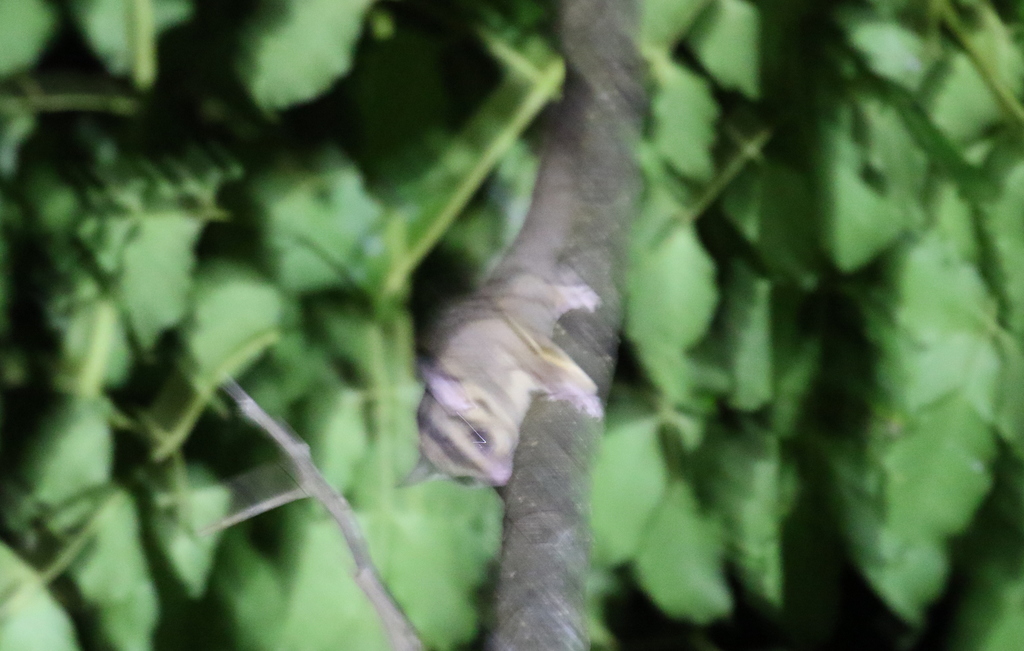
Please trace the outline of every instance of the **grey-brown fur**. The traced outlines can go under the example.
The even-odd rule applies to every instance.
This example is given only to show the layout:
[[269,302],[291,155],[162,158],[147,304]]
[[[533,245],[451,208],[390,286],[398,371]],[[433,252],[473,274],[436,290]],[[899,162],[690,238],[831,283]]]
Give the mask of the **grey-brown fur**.
[[418,411],[421,463],[411,477],[413,481],[442,475],[487,485],[503,485],[511,474],[512,458],[519,439],[519,428],[534,397],[541,394],[552,399],[567,400],[586,413],[597,417],[602,413],[595,383],[551,339],[556,323],[565,312],[575,309],[594,310],[600,300],[569,268],[552,268],[547,277],[518,267],[499,266],[494,277],[473,296],[452,307],[442,316],[426,346],[430,358],[421,369],[427,389]]

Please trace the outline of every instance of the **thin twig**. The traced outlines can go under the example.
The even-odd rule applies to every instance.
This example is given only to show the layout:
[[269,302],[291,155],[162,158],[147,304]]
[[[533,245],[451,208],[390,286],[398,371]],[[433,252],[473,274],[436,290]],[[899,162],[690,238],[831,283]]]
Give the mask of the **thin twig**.
[[308,445],[291,432],[287,427],[270,417],[234,380],[229,380],[222,386],[238,406],[241,413],[264,431],[290,460],[298,473],[297,481],[304,491],[323,505],[339,527],[351,552],[355,565],[354,579],[367,596],[378,613],[392,649],[396,651],[418,651],[424,648],[414,629],[383,583],[372,562],[366,542],[359,527],[354,511],[346,499],[327,482],[312,461]]
[[739,142],[740,148],[732,157],[723,169],[704,190],[696,202],[682,210],[664,224],[655,238],[653,247],[656,247],[669,237],[676,228],[688,225],[702,215],[722,194],[750,162],[758,160],[761,156],[762,151],[772,136],[773,128],[767,127],[762,129],[749,141]]

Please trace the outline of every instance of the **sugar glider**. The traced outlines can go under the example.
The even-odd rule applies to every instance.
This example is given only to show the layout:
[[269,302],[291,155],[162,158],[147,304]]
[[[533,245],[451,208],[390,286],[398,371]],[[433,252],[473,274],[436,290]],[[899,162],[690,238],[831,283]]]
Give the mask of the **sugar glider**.
[[563,182],[564,163],[549,155],[540,171],[534,203],[519,234],[488,280],[470,297],[451,306],[434,325],[424,344],[428,355],[419,367],[426,389],[418,410],[420,460],[406,482],[442,477],[495,486],[505,485],[510,476],[521,425],[535,396],[566,401],[581,412],[599,419],[603,412],[596,384],[552,339],[557,321],[569,310],[594,310],[600,306],[600,299],[567,262],[576,215],[565,205],[559,205],[561,197],[569,196],[569,188],[542,187]]

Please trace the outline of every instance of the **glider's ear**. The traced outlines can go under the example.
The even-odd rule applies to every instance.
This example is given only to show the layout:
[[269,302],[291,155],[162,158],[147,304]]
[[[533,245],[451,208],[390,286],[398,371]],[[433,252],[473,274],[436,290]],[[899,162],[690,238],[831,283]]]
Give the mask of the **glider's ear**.
[[461,382],[455,378],[441,370],[434,364],[422,362],[419,365],[419,371],[430,394],[447,410],[451,412],[464,412],[472,407],[472,403]]
[[404,479],[397,485],[400,487],[406,487],[429,481],[448,478],[447,476],[440,472],[425,456],[421,454],[417,463]]

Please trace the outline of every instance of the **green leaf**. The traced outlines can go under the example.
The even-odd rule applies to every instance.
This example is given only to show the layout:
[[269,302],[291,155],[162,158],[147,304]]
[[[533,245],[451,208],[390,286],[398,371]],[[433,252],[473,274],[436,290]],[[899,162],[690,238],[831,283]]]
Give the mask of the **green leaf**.
[[[881,353],[877,372],[882,388],[898,411],[884,420],[878,415],[870,430],[867,453],[840,473],[846,522],[844,528],[862,571],[890,608],[911,623],[919,623],[927,607],[942,593],[949,570],[948,540],[966,529],[991,485],[990,465],[997,451],[992,424],[996,423],[1001,360],[992,340],[993,307],[978,271],[959,257],[954,248],[930,232],[902,250],[891,269],[895,303],[884,316],[869,308],[868,328]],[[875,413],[890,411],[889,404],[872,408]]]
[[242,47],[237,66],[243,82],[256,104],[266,110],[278,110],[311,100],[325,91],[350,70],[352,53],[362,30],[363,17],[373,0],[261,0],[259,8],[243,30]]
[[721,530],[717,522],[701,512],[690,486],[678,481],[668,491],[652,517],[635,560],[635,567],[640,585],[660,608],[673,617],[685,618],[699,624],[706,624],[728,615],[732,607],[732,599],[722,565],[724,547]]
[[657,49],[670,50],[681,37],[688,31],[702,11],[710,4],[712,0],[641,0],[641,29],[640,39],[643,44]]
[[593,473],[591,525],[593,529],[595,563],[610,566],[632,560],[652,514],[662,498],[667,485],[667,474],[658,436],[658,421],[654,416],[622,415],[610,410],[604,436]]
[[827,169],[828,215],[830,228],[829,247],[836,265],[844,272],[854,271],[866,264],[893,242],[906,226],[905,217],[890,200],[873,189],[861,176],[862,161],[857,146],[851,137],[837,129],[832,136],[832,149]]
[[121,490],[112,495],[99,518],[95,538],[71,567],[71,574],[82,595],[95,613],[97,620],[96,633],[103,641],[94,644],[122,651],[140,651],[152,648],[152,636],[156,626],[159,612],[156,590],[150,575],[144,551],[135,503],[130,494]]
[[[405,489],[391,498],[392,505],[376,499],[360,511],[373,554],[386,582],[428,647],[450,649],[467,642],[476,634],[479,621],[477,592],[487,575],[487,568],[496,555],[500,544],[500,504],[496,494],[455,485],[449,482],[433,482]],[[365,474],[363,480],[380,482],[378,478]]]
[[522,227],[530,207],[538,171],[539,159],[524,139],[518,139],[503,157],[484,187],[488,204],[475,209],[471,204],[446,232],[439,246],[443,248],[443,255],[453,255],[465,260],[474,270],[473,276],[482,280],[493,260],[509,247]]
[[696,24],[689,38],[690,44],[698,58],[719,85],[727,89],[740,91],[750,99],[757,99],[759,95],[760,67],[760,13],[757,7],[744,0],[717,0]]
[[[284,623],[282,616],[286,604],[285,583],[280,570],[258,550],[244,533],[237,529],[226,534],[212,583],[220,603],[226,612],[226,619],[239,648],[248,651],[269,651],[282,648],[279,644]],[[340,588],[337,582],[328,582],[327,587],[331,589],[320,599],[321,604],[338,604],[329,597]],[[331,564],[320,568],[321,576],[330,577],[335,575],[339,561],[336,557]],[[346,575],[341,581],[351,582],[351,575]]]
[[215,482],[213,476],[201,466],[193,465],[188,467],[187,486],[182,486],[181,495],[167,495],[175,498],[169,508],[161,509],[154,519],[154,528],[157,542],[175,574],[185,587],[186,594],[192,599],[200,599],[205,592],[221,533],[202,535],[196,533],[203,527],[225,516],[231,499],[224,485]]
[[331,416],[317,407],[332,408],[340,386],[336,357],[317,344],[311,343],[305,333],[296,327],[293,320],[297,315],[293,310],[295,305],[286,305],[291,313],[285,317],[286,323],[282,334],[245,376],[246,391],[270,414],[286,414],[298,410],[291,424],[313,448],[314,460],[317,453],[312,431],[324,429],[324,419]]
[[673,230],[693,220],[686,208],[699,200],[695,193],[691,193],[686,185],[681,184],[650,142],[644,141],[637,147],[647,191],[643,198],[640,211],[633,223],[629,245],[631,259],[642,259],[648,252],[660,245]]
[[[957,190],[956,186],[948,182],[943,182],[934,191],[934,228],[940,239],[947,242],[961,260],[976,265],[980,259],[980,248],[976,226],[972,211],[973,207]],[[999,238],[992,242],[998,252],[1004,245]],[[1007,245],[1014,249],[1013,238],[1006,234],[1010,241]]]
[[898,221],[910,227],[922,227],[926,222],[922,197],[928,196],[931,190],[928,184],[932,181],[929,158],[917,142],[898,110],[874,97],[859,102],[862,114],[869,132],[865,163],[876,169],[883,180],[881,194],[894,205],[898,215]]
[[136,338],[143,349],[151,349],[161,332],[178,323],[185,314],[191,286],[191,276],[195,262],[193,247],[203,226],[201,221],[182,215],[168,214],[138,220],[136,229],[124,247],[122,268],[118,283],[119,298]]
[[253,353],[262,351],[262,345],[253,350],[255,345],[277,330],[281,316],[281,301],[274,287],[244,267],[222,263],[203,267],[196,275],[195,308],[186,331],[186,340],[195,370],[195,377],[201,384],[216,385],[222,381],[226,372],[239,374],[245,360],[251,360]]
[[1024,221],[1020,220],[1021,208],[1024,203],[1024,164],[1018,164],[1011,168],[1004,177],[1002,195],[982,212],[984,229],[988,235],[999,276],[998,286],[1005,299],[1007,326],[1019,336],[1024,336]]
[[989,466],[996,452],[994,432],[1001,361],[991,339],[992,305],[978,270],[958,257],[953,248],[931,233],[904,249],[892,267],[895,326],[888,326],[891,316],[871,316],[868,327],[881,352],[878,374],[883,388],[899,410],[884,422],[879,416],[871,428],[868,455],[841,473],[847,497],[845,533],[852,543],[856,560],[876,590],[894,611],[911,623],[919,622],[926,608],[942,593],[949,570],[947,542],[966,528],[991,485]]
[[147,42],[163,32],[190,19],[193,11],[192,0],[149,0],[127,3],[123,0],[71,0],[72,15],[92,49],[104,63],[108,71],[115,75],[124,75],[132,72],[140,55],[140,48],[153,46]]
[[956,395],[920,410],[909,423],[892,433],[899,424],[876,423],[870,456],[849,464],[854,457],[832,456],[839,465],[840,488],[843,499],[844,534],[851,543],[854,558],[874,588],[892,610],[911,623],[919,623],[927,607],[942,593],[949,570],[947,546],[949,539],[965,530],[991,486],[989,466],[996,452],[994,433],[968,402]]
[[913,91],[918,88],[928,70],[925,44],[918,35],[898,22],[867,12],[845,12],[840,15],[840,22],[846,31],[851,44],[860,52],[873,72]]
[[388,648],[380,622],[368,600],[353,578],[350,554],[335,523],[325,517],[310,517],[307,510],[292,519],[291,546],[288,550],[290,570],[289,582],[283,612],[266,614],[279,619],[280,633],[274,645],[263,642],[258,649],[301,649],[311,651],[326,651],[338,648],[339,640],[355,649],[384,650]]
[[12,177],[17,173],[19,166],[21,149],[35,132],[38,122],[37,118],[34,114],[18,112],[0,115],[0,177]]
[[957,186],[964,197],[974,202],[986,202],[998,192],[990,174],[978,167],[973,160],[967,160],[961,148],[936,125],[922,107],[914,95],[893,84],[880,84],[881,93],[887,104],[897,112],[918,147],[928,155],[929,162],[942,169]]
[[[136,227],[134,220],[95,214],[86,214],[81,216],[81,220],[75,233],[92,255],[99,269],[106,275],[114,275],[119,271],[127,242],[135,235]],[[137,194],[137,190],[132,194]]]
[[641,256],[634,255],[628,278],[630,300],[627,307],[626,333],[636,347],[642,363],[660,389],[673,399],[680,399],[685,392],[685,381],[680,376],[680,369],[684,367],[683,352],[699,341],[708,328],[718,302],[714,262],[699,243],[693,225],[674,229],[664,241],[653,250]]
[[1009,443],[1019,459],[1024,457],[1024,401],[1017,399],[1024,391],[1024,354],[1021,350],[1019,342],[1007,337],[997,339],[1000,359],[1000,373],[996,401],[996,426],[1003,439]]
[[740,580],[750,592],[777,609],[783,605],[783,582],[782,527],[792,503],[792,487],[787,486],[778,440],[768,432],[756,430],[737,432],[719,428],[701,450],[700,473],[714,511],[722,516],[729,560],[737,566]]
[[756,248],[761,260],[773,275],[780,275],[807,290],[817,283],[817,269],[821,262],[818,242],[822,236],[819,231],[824,230],[821,209],[817,203],[807,176],[793,168],[768,160],[741,177],[728,189],[724,202],[724,210],[740,231]]
[[658,87],[652,99],[651,109],[653,120],[652,141],[657,150],[676,171],[685,176],[698,180],[710,180],[714,170],[711,148],[715,140],[715,126],[719,113],[719,108],[712,95],[708,84],[703,78],[686,68],[667,59],[652,66],[658,81]]
[[974,267],[957,259],[954,250],[947,244],[931,234],[902,251],[894,269],[894,285],[899,301],[895,316],[898,323],[909,332],[916,341],[925,342],[941,339],[951,332],[972,332],[984,336],[991,332],[990,325],[994,318],[994,305],[979,273]]
[[72,187],[63,181],[52,165],[27,167],[25,187],[27,198],[35,210],[39,226],[42,231],[53,236],[64,236],[72,231],[79,221],[82,212],[81,199]]
[[367,434],[364,416],[365,397],[363,393],[340,385],[319,386],[305,407],[302,430],[304,438],[310,446],[315,464],[328,482],[338,490],[345,492],[354,480],[354,469],[363,456],[367,448]]
[[772,324],[771,329],[772,341],[773,397],[770,421],[772,430],[776,435],[784,438],[792,436],[804,431],[802,422],[811,392],[816,389],[815,383],[819,378],[822,365],[822,343],[819,333],[808,330],[806,321],[803,317],[804,294],[791,287],[775,288],[771,297]]
[[351,306],[340,306],[339,304],[324,301],[316,304],[313,310],[316,327],[323,334],[329,355],[343,360],[358,370],[361,379],[366,380],[373,362],[370,353],[370,345],[368,339],[375,324],[364,311],[355,309]]
[[1000,564],[982,562],[981,576],[974,578],[960,598],[958,611],[948,647],[951,651],[1016,651],[1024,634],[1024,573],[1019,562],[1009,569]]
[[6,545],[0,544],[0,651],[78,651],[79,647],[71,619],[56,600],[48,592],[41,577]]
[[1024,510],[1023,496],[1024,477],[1020,463],[1008,460],[1001,464],[998,480],[992,496],[979,515],[972,532],[965,540],[963,557],[966,579],[962,585],[956,615],[949,637],[948,648],[952,651],[1010,651],[1016,648],[1024,632],[1024,548],[1020,515]]
[[724,302],[723,315],[733,384],[729,402],[736,409],[751,411],[756,410],[767,404],[772,399],[773,385],[771,322],[771,282],[758,276],[747,266],[740,263],[735,265]]
[[988,491],[991,481],[989,465],[996,451],[994,438],[990,429],[970,403],[961,398],[954,397],[921,411],[908,426],[906,432],[887,447],[884,462],[888,480],[886,486],[888,507],[887,518],[896,531],[908,537],[943,537],[961,532],[970,522],[976,509]]
[[[964,46],[974,57],[974,64],[994,89],[996,94],[1005,98],[1016,98],[1024,88],[1024,82],[1020,79],[1024,71],[1024,55],[1021,51],[1014,26],[1007,24],[993,7],[985,3],[976,3],[972,22],[963,34]],[[1017,111],[1009,111],[1019,116],[1019,99]],[[1004,109],[1007,101],[1016,101],[1013,99],[1004,100]]]
[[57,505],[80,494],[85,490],[105,484],[110,478],[113,456],[113,444],[111,431],[107,421],[108,407],[103,400],[68,397],[62,399],[45,414],[35,435],[30,438],[21,471],[33,497],[46,505]]
[[899,391],[905,408],[912,412],[946,397],[953,392],[961,393],[974,407],[978,414],[989,422],[994,421],[995,399],[1000,371],[1000,360],[994,345],[989,339],[968,333],[958,333],[932,342],[927,346],[915,346],[909,342],[903,342],[902,349],[895,353],[893,363],[901,367]]
[[0,3],[0,42],[3,46],[0,50],[0,78],[32,67],[41,54],[55,31],[57,20],[56,10],[45,0],[6,0]]
[[1002,121],[1003,114],[999,104],[975,66],[966,54],[956,53],[951,58],[941,83],[930,104],[929,113],[935,125],[951,139],[962,145],[970,144],[982,136],[985,131]]
[[278,172],[255,182],[256,196],[266,223],[266,236],[279,282],[286,291],[307,292],[351,285],[353,279],[365,284],[367,272],[359,263],[372,247],[383,253],[380,235],[372,233],[381,226],[381,207],[364,189],[359,172],[349,163],[336,154],[328,154],[322,158],[316,170],[304,174]]

